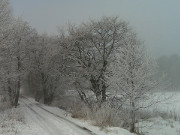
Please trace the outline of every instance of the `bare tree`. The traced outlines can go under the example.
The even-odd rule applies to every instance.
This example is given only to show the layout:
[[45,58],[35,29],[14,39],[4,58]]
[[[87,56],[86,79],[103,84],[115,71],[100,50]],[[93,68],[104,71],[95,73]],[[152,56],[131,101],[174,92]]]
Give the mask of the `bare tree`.
[[40,89],[35,91],[35,96],[37,101],[39,101],[41,97],[40,95],[42,90],[44,101],[45,104],[50,104],[52,101],[54,97],[54,93],[58,86],[58,82],[61,76],[60,68],[61,64],[61,58],[59,52],[57,41],[58,38],[57,37],[47,36],[46,34],[42,34],[44,35],[39,36],[37,42],[37,43],[32,53],[33,57],[33,62],[31,68],[31,73],[34,73],[39,79],[40,84],[39,88]]
[[26,67],[28,64],[28,48],[31,44],[34,31],[28,24],[20,19],[14,19],[10,28],[9,31],[10,35],[9,33],[6,44],[4,41],[3,55],[3,59],[2,66],[4,68],[5,76],[4,76],[7,83],[9,96],[11,101],[11,103],[13,106],[17,106],[18,104],[19,96],[20,92],[21,82],[22,77],[25,73],[28,68]]
[[11,8],[9,2],[9,0],[1,0],[0,3],[0,34],[1,32],[0,37],[0,43],[2,46],[3,41],[7,41],[5,39],[8,37],[9,33],[9,31],[8,30],[12,20],[12,13]]
[[11,8],[9,4],[9,0],[1,0],[0,3],[0,76],[1,74],[0,81],[1,81],[0,86],[0,90],[3,95],[7,98],[7,94],[8,96],[6,89],[6,80],[5,78],[6,74],[5,70],[7,67],[7,65],[5,65],[6,61],[4,55],[7,52],[5,52],[7,45],[9,42],[9,38],[10,32],[9,30],[12,23],[11,24],[12,19],[12,15]]
[[111,70],[113,75],[110,79],[110,83],[113,84],[112,88],[117,91],[120,96],[121,94],[121,101],[123,105],[123,106],[127,107],[128,106],[130,110],[131,126],[130,130],[131,132],[135,132],[135,124],[137,119],[136,118],[136,114],[140,109],[145,108],[151,106],[154,102],[146,106],[142,106],[141,102],[145,102],[150,99],[149,98],[150,95],[153,91],[158,85],[158,81],[153,77],[155,77],[156,65],[155,61],[153,61],[153,59],[147,55],[143,45],[142,45],[140,41],[137,40],[136,34],[132,33],[124,39],[124,44],[120,50],[119,51],[119,55],[116,55],[117,59],[111,67],[110,70]]
[[[79,78],[78,77],[86,79],[89,83],[90,84],[90,88],[89,88],[95,95],[97,102],[100,103],[106,100],[107,95],[106,94],[107,84],[105,78],[105,74],[107,70],[107,68],[110,63],[115,51],[122,45],[122,41],[128,32],[129,31],[127,23],[123,21],[118,21],[120,20],[116,17],[104,17],[100,20],[96,21],[92,20],[88,23],[86,24],[82,24],[82,25],[78,27],[72,26],[69,28],[69,34],[66,40],[66,43],[61,43],[65,46],[64,47],[68,53],[67,56],[74,61],[76,70],[76,73],[80,72],[79,73],[76,84],[80,85],[82,84],[78,82]],[[82,90],[78,91],[81,97],[82,97],[86,98],[85,91]]]

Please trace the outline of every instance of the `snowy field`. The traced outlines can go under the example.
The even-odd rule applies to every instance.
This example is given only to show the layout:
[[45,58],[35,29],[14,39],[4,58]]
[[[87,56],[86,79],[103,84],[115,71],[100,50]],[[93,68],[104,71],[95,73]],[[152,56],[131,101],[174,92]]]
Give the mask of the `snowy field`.
[[[154,113],[155,117],[150,118],[141,122],[138,122],[140,123],[136,125],[140,128],[139,130],[144,132],[145,135],[180,135],[180,92],[168,92],[164,93],[156,93],[155,99],[157,97],[158,97],[160,102],[161,100],[163,101],[153,106],[148,109],[150,113]],[[158,113],[159,114],[161,115],[158,116]],[[157,117],[156,115],[157,114]]]
[[[158,100],[161,102],[153,107],[153,108],[163,112],[173,111],[180,112],[180,92],[168,92],[164,93],[156,93],[156,95],[158,98],[162,98]],[[162,99],[162,103],[161,101]]]
[[[3,135],[133,135],[128,131],[124,129],[118,127],[114,127],[114,128],[110,127],[105,129],[101,129],[95,126],[92,126],[90,122],[71,118],[71,115],[64,111],[60,109],[55,107],[51,107],[40,104],[34,101],[35,100],[30,98],[26,99],[22,98],[20,100],[20,106],[14,110],[18,111],[21,110],[21,113],[15,112],[17,113],[13,113],[13,117],[16,119],[12,119],[7,116],[3,118],[7,119],[5,121],[4,119],[6,126],[0,125],[0,134]],[[22,117],[24,113],[24,117],[22,121],[18,121],[16,114],[18,114]],[[2,112],[0,116],[2,116],[8,112]]]
[[[126,130],[118,127],[110,127],[103,129],[92,125],[91,121],[80,120],[72,118],[70,114],[58,108],[54,107],[46,106],[38,103],[34,101],[35,100],[30,98],[28,99],[20,99],[20,106],[15,109],[9,109],[4,112],[0,112],[0,134],[3,135],[59,135],[60,132],[63,135],[134,135]],[[163,102],[153,106],[149,108],[149,112],[153,113],[153,112],[157,113],[157,112],[161,113],[165,113],[170,116],[167,118],[156,115],[151,118],[142,121],[137,124],[139,131],[144,133],[146,135],[180,135],[180,120],[176,120],[171,117],[174,115],[180,116],[180,93],[169,93],[171,92],[163,94],[160,98],[165,99],[163,96],[168,97],[167,100],[163,101]],[[160,93],[156,93],[156,96],[159,97]]]

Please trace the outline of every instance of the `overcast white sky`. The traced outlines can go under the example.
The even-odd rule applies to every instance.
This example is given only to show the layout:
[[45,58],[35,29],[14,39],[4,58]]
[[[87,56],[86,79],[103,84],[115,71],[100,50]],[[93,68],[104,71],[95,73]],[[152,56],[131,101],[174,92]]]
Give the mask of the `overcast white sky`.
[[129,22],[132,27],[138,34],[140,39],[147,45],[149,50],[156,56],[173,54],[174,53],[180,54],[180,0],[10,0],[13,7],[14,15],[17,16],[21,16],[25,20],[29,22],[31,26],[36,28],[40,32],[46,32],[50,34],[57,33],[57,26],[63,27],[69,22],[79,24],[84,21],[85,22],[90,18],[99,18],[103,16],[113,16],[117,15],[122,19]]

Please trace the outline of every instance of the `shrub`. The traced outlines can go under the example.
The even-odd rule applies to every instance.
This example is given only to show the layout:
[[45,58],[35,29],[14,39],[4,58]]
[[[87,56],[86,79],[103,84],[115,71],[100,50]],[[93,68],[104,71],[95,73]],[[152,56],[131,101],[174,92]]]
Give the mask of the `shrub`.
[[73,118],[88,119],[90,111],[90,110],[85,104],[80,101],[75,101],[73,105],[72,105],[70,110],[71,112],[71,117]]
[[25,123],[24,116],[24,115],[21,109],[19,108],[10,108],[12,109],[8,109],[4,111],[1,111],[0,114],[0,134],[5,134],[12,133],[17,134],[19,126],[19,124],[21,124]]
[[120,126],[120,122],[121,122],[119,118],[119,114],[118,110],[115,109],[110,107],[106,102],[105,104],[104,104],[99,108],[96,106],[95,105],[92,111],[93,112],[89,114],[91,114],[92,121],[93,119],[95,123],[94,124],[101,127],[114,126]]

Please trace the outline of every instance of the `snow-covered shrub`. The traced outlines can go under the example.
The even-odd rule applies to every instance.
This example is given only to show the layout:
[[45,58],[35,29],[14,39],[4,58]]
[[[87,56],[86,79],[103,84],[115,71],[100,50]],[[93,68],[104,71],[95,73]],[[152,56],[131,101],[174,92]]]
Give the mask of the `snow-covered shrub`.
[[80,101],[75,101],[73,105],[72,105],[70,110],[71,112],[71,117],[76,118],[87,119],[89,116],[90,110],[85,104]]
[[113,107],[111,106],[110,102],[106,102],[99,106],[99,104],[93,104],[91,109],[85,104],[78,100],[75,100],[73,105],[71,107],[71,116],[74,118],[76,118],[92,120],[93,124],[100,127],[114,127],[112,126],[117,127],[124,127],[128,129],[129,127],[130,122],[129,117],[129,111],[126,109],[119,108]]
[[101,127],[114,126],[118,127],[120,126],[122,121],[120,120],[119,113],[120,115],[119,110],[115,109],[116,108],[111,108],[108,103],[103,103],[100,108],[97,104],[93,105],[93,108],[88,108],[88,106],[81,102],[76,101],[71,108],[71,116],[74,118],[88,119],[93,121],[94,125]]
[[24,115],[22,111],[23,110],[16,109],[15,108],[11,109],[11,110],[8,114],[9,119],[13,119],[20,122],[24,122]]
[[17,134],[18,132],[18,126],[24,123],[24,115],[22,110],[18,108],[11,108],[13,109],[8,109],[4,111],[1,111],[0,114],[0,134],[7,134],[5,133],[13,134]]
[[71,96],[61,96],[63,97],[55,98],[56,99],[52,102],[51,106],[56,106],[63,110],[65,110],[71,112],[72,107],[75,105],[76,101],[77,100],[79,100],[75,97]]
[[110,107],[108,106],[110,105],[105,104],[100,107],[102,108],[96,109],[94,108],[93,112],[92,113],[92,117],[95,122],[95,125],[102,127],[111,126],[119,126],[121,121],[120,120],[118,115],[118,111],[117,110]]

